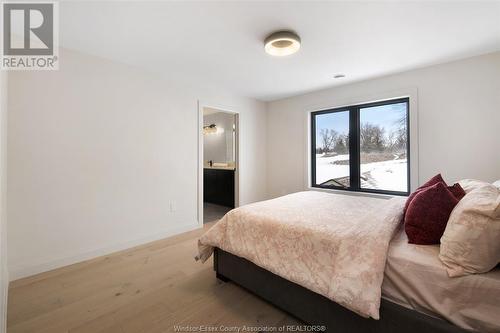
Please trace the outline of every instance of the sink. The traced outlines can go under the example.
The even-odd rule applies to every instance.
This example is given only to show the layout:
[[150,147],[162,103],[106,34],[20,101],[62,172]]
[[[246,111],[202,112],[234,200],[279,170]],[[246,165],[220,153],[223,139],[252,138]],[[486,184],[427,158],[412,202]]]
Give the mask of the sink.
[[213,162],[211,166],[206,160],[203,167],[205,168],[212,169],[231,170],[235,170],[235,163],[233,162]]

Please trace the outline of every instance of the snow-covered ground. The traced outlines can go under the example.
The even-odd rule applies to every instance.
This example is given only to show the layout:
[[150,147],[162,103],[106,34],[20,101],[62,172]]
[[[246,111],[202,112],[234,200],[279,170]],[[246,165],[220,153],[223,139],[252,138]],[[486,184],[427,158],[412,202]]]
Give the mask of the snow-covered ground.
[[[361,165],[361,175],[366,178],[366,181],[362,181],[361,187],[366,188],[406,192],[407,190],[407,159],[396,159],[387,161],[369,163]],[[316,154],[316,181],[318,185],[330,179],[349,176],[349,165],[335,165],[331,163],[335,161],[348,160],[350,155],[339,155],[332,157],[322,157],[322,154]]]
[[344,177],[349,175],[349,165],[335,165],[331,163],[335,161],[349,160],[349,154],[342,155],[338,155],[333,157],[323,157],[322,158],[323,154],[316,154],[316,183],[320,184],[330,179]]
[[368,179],[362,182],[361,186],[364,188],[379,189],[391,191],[407,192],[407,159],[399,159],[387,161],[370,163],[361,165],[361,174]]

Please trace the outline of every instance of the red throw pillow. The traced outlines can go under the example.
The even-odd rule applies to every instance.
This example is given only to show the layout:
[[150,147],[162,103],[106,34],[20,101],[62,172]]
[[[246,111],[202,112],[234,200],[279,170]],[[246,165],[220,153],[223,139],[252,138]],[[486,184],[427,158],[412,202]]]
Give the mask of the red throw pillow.
[[[424,184],[418,188],[412,193],[409,195],[407,200],[405,204],[403,215],[403,221],[405,220],[406,212],[410,204],[410,203],[419,192],[424,189],[441,182],[447,187],[446,183],[442,177],[441,174],[437,174],[437,175],[433,177]],[[457,182],[452,186],[448,187],[448,188],[458,200],[461,200],[466,193],[461,186]]]
[[403,220],[404,218],[407,210],[410,203],[416,195],[419,192],[423,189],[441,182],[445,184],[446,184],[444,180],[441,175],[442,174],[437,174],[421,186],[417,188],[414,192],[410,194],[405,204],[403,215]]
[[452,193],[455,197],[456,199],[460,201],[465,195],[466,193],[459,183],[455,183],[453,186],[449,186],[448,188]]
[[452,192],[443,182],[439,182],[418,192],[410,203],[405,218],[405,231],[408,237],[410,243],[424,245],[439,244],[451,212],[455,206],[459,201]]

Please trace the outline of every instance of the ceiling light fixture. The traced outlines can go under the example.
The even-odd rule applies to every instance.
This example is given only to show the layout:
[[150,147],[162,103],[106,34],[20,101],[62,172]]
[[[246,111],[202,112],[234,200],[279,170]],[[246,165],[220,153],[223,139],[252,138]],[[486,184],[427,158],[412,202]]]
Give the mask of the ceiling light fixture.
[[290,55],[296,52],[300,49],[300,45],[301,41],[299,36],[293,32],[289,31],[278,31],[269,35],[265,40],[265,51],[269,54],[275,56],[285,56]]

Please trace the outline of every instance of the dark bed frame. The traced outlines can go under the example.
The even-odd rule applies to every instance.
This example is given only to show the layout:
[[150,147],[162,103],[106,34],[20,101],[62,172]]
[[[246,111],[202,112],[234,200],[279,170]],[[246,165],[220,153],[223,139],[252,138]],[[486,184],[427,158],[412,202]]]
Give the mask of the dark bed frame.
[[380,320],[366,319],[332,301],[327,298],[290,281],[280,277],[260,267],[245,259],[216,248],[214,252],[214,268],[217,278],[225,282],[231,281],[306,323],[312,325],[324,325],[327,332],[339,332],[402,333],[432,333],[469,332],[450,323],[401,306],[382,298],[380,309]]

